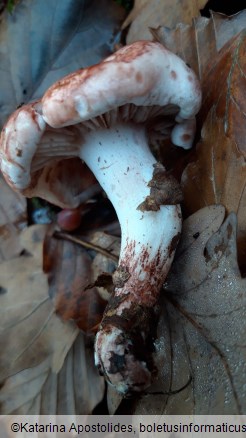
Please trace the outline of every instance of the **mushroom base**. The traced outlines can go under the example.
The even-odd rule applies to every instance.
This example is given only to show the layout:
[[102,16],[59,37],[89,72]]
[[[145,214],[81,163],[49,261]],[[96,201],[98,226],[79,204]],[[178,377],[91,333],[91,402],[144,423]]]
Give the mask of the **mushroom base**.
[[115,285],[115,289],[106,308],[95,343],[95,361],[100,371],[104,373],[107,380],[121,393],[126,394],[143,391],[150,385],[155,374],[155,366],[152,357],[157,317],[157,305],[161,287],[168,272],[173,258],[174,251],[178,242],[179,234],[173,238],[167,254],[161,246],[154,259],[146,248],[136,257],[134,248],[135,246],[132,240],[125,248],[119,266],[113,276],[113,281]]
[[96,340],[96,351],[100,351],[100,357],[95,353],[95,362],[99,370],[106,378],[108,382],[116,388],[118,392],[129,395],[134,392],[140,392],[146,389],[151,383],[154,370],[154,365],[152,359],[151,338],[147,339],[143,338],[138,328],[127,331],[110,324],[108,324],[98,332]]

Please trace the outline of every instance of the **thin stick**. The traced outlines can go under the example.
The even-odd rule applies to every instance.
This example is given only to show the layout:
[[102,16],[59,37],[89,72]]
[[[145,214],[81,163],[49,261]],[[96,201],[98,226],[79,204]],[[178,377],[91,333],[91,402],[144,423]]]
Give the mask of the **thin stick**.
[[118,263],[118,257],[105,249],[99,246],[92,243],[87,242],[80,238],[70,235],[66,233],[55,231],[54,236],[54,237],[58,238],[62,238],[71,242],[79,244],[81,246],[85,247],[85,248],[94,250],[117,263]]

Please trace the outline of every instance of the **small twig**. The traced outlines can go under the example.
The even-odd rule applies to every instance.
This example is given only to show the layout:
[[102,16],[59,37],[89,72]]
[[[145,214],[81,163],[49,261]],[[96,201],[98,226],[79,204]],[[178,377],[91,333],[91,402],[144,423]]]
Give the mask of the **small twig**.
[[80,238],[78,238],[69,234],[62,232],[55,231],[54,236],[56,238],[61,238],[72,242],[84,247],[88,249],[92,249],[117,263],[118,263],[118,257],[105,249],[99,246],[92,243],[90,243]]

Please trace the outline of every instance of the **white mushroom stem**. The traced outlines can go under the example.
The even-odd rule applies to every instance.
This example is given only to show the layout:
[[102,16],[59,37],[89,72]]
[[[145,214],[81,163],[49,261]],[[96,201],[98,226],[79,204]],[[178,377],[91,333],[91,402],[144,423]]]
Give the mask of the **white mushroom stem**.
[[[138,207],[150,193],[149,183],[153,177],[154,165],[156,161],[149,149],[144,126],[138,125],[118,123],[109,129],[102,129],[88,132],[84,137],[80,155],[93,172],[114,206],[121,226],[122,236],[120,257],[114,297],[110,301],[101,326],[96,338],[95,351],[96,362],[105,374],[107,378],[120,392],[141,391],[151,383],[151,371],[149,366],[143,358],[138,357],[135,351],[134,341],[132,337],[133,327],[140,313],[151,311],[156,304],[161,286],[167,274],[171,264],[181,228],[181,220],[180,207],[176,205],[161,205],[158,211],[140,211]],[[140,325],[137,329],[142,350],[146,341],[144,329]]]

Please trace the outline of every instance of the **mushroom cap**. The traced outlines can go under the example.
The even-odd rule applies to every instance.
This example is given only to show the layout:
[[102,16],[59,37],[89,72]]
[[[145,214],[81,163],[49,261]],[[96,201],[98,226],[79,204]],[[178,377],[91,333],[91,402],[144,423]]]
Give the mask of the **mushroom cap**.
[[14,188],[21,190],[30,184],[30,167],[35,153],[42,136],[46,128],[46,124],[42,116],[36,111],[37,102],[32,103],[21,107],[12,114],[5,125],[2,130],[0,139],[1,149],[1,169],[8,184]]
[[[42,99],[23,106],[12,114],[2,130],[0,141],[0,157],[1,169],[8,183],[16,190],[28,197],[39,196],[63,208],[78,206],[83,200],[82,191],[96,181],[93,176],[89,176],[89,171],[78,157],[83,140],[84,133],[97,128],[107,128],[113,123],[130,121],[144,124],[150,136],[158,138],[164,134],[171,136],[174,143],[187,149],[192,145],[195,131],[195,116],[201,105],[201,92],[199,83],[194,73],[183,61],[157,42],[139,41],[121,49],[97,65],[76,71],[57,82],[47,90]],[[86,172],[86,178],[81,178]]]
[[[85,164],[78,158],[70,158],[73,154],[73,149],[77,147],[74,134],[72,132],[64,130],[54,130],[46,125],[45,121],[38,111],[40,107],[40,100],[21,107],[12,114],[5,125],[1,133],[0,142],[0,166],[5,179],[12,188],[27,197],[32,197],[37,196],[63,208],[70,207],[75,207],[84,201],[83,191],[96,184],[96,179],[92,173]],[[54,139],[56,140],[58,153],[52,146]],[[66,149],[70,140],[69,151],[64,151],[64,145]],[[61,140],[65,135],[65,141]]]
[[146,41],[139,41],[122,48],[99,64],[75,72],[58,81],[45,92],[42,101],[42,110],[44,118],[51,127],[60,127],[75,124],[98,116],[106,113],[117,107],[121,107],[127,104],[132,104],[145,107],[173,105],[178,107],[177,121],[179,122],[184,119],[193,119],[201,106],[201,91],[199,82],[194,73],[182,60],[159,43]]

